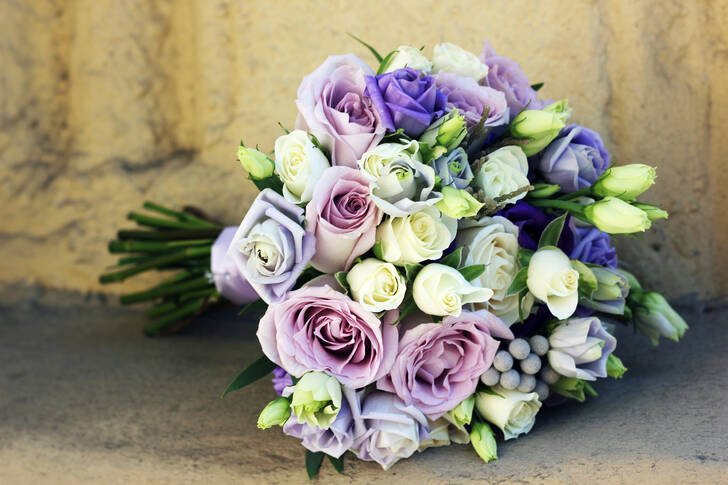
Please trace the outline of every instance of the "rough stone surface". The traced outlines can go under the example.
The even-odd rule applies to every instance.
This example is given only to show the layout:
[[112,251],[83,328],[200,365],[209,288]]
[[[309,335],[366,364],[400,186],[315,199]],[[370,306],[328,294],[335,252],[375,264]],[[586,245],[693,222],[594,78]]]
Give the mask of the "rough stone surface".
[[229,223],[239,222],[255,191],[233,159],[239,139],[270,149],[280,132],[277,121],[292,127],[295,116],[294,98],[300,79],[333,53],[354,52],[371,63],[372,57],[344,33],[352,32],[386,52],[404,43],[425,45],[428,52],[438,41],[449,40],[477,52],[488,37],[500,53],[518,60],[534,82],[544,81],[543,95],[550,98],[569,97],[575,120],[601,132],[618,162],[646,162],[659,166],[659,183],[645,198],[671,211],[670,224],[661,223],[645,237],[620,241],[620,250],[636,272],[672,296],[695,292],[703,296],[725,295],[728,282],[720,276],[728,270],[727,172],[723,166],[728,110],[728,28],[728,0],[695,2],[610,0],[575,2],[568,0],[484,3],[472,0],[458,2],[426,1],[317,2],[192,0],[126,1],[0,0],[0,204],[4,208],[0,228],[0,281],[40,284],[63,289],[117,291],[117,287],[100,287],[95,279],[101,267],[112,263],[104,244],[124,222],[125,213],[147,198],[169,204],[195,203]]
[[[265,380],[221,400],[218,396],[234,376],[260,353],[254,334],[255,322],[237,318],[231,308],[206,316],[180,335],[159,339],[142,338],[143,315],[140,311],[101,304],[95,295],[84,298],[73,294],[6,289],[0,298],[0,484],[92,483],[177,484],[195,483],[280,484],[308,483],[303,465],[303,450],[295,439],[283,435],[279,428],[265,431],[256,429],[256,414],[275,394]],[[599,380],[595,386],[600,395],[581,405],[576,403],[541,411],[531,434],[499,445],[499,460],[485,466],[469,447],[459,445],[425,451],[383,473],[377,465],[346,458],[343,477],[325,463],[318,483],[464,484],[475,483],[555,484],[559,483],[688,484],[723,483],[728,472],[728,407],[725,393],[728,386],[725,351],[728,346],[728,306],[691,306],[679,307],[692,327],[680,345],[667,342],[654,349],[645,337],[624,329],[619,334],[618,353],[629,370],[621,381]]]

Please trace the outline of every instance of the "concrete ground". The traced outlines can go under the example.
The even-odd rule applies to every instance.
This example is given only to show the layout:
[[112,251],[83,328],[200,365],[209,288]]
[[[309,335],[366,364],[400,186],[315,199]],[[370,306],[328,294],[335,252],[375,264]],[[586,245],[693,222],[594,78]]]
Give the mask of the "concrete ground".
[[[192,483],[281,484],[308,483],[303,464],[304,452],[295,439],[284,436],[279,428],[262,432],[256,428],[256,414],[274,394],[268,383],[263,381],[220,400],[220,393],[240,369],[260,355],[254,335],[255,322],[236,317],[232,308],[202,318],[182,334],[156,340],[141,336],[144,317],[139,309],[120,308],[95,296],[49,293],[36,289],[6,289],[0,296],[0,483],[9,485],[30,483],[179,484]],[[680,307],[691,328],[679,345],[667,341],[654,349],[644,337],[623,329],[618,353],[630,370],[621,381],[601,380],[595,386],[600,395],[584,404],[571,404],[542,411],[532,432],[521,439],[499,444],[499,460],[485,466],[468,446],[430,449],[383,472],[377,465],[346,458],[344,476],[337,475],[325,462],[318,483],[416,483],[420,485],[475,483],[660,483],[728,483],[728,360],[728,306],[691,305]]]

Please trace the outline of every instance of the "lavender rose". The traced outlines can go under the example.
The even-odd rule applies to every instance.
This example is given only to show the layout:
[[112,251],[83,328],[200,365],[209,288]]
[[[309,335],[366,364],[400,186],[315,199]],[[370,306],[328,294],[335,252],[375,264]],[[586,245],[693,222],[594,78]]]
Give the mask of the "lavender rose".
[[616,248],[611,245],[609,234],[603,232],[593,227],[586,228],[582,227],[576,227],[577,242],[569,255],[573,259],[577,259],[586,263],[591,263],[616,270],[618,261]]
[[607,168],[610,162],[610,156],[606,149],[600,136],[597,132],[578,125],[573,124],[566,127],[549,145],[540,156],[539,168],[545,179],[552,184],[557,184],[566,192],[573,192],[588,187],[594,183],[597,179]]
[[460,189],[464,189],[468,187],[474,176],[466,153],[463,148],[457,148],[448,154],[441,157],[434,161],[433,165],[437,175],[441,178],[441,185],[444,187],[448,186]]
[[429,419],[434,420],[456,407],[462,401],[475,392],[479,378],[491,366],[499,344],[491,335],[505,339],[513,339],[513,334],[501,320],[485,310],[474,312],[463,311],[458,317],[448,316],[441,323],[423,323],[405,331],[399,342],[398,354],[389,375],[376,382],[378,388],[398,395],[405,404],[412,405],[424,413]]
[[509,110],[504,93],[490,87],[479,85],[473,78],[460,76],[456,74],[445,72],[440,72],[435,77],[437,87],[446,95],[448,111],[457,107],[465,119],[468,128],[475,126],[481,119],[486,108],[488,109],[488,116],[483,126],[493,127],[507,124],[509,120]]
[[237,227],[233,226],[223,229],[213,244],[211,250],[211,256],[210,260],[212,277],[216,288],[219,293],[228,300],[236,304],[241,305],[255,301],[259,298],[258,294],[241,273],[234,261],[227,253],[236,231]]
[[354,388],[359,388],[370,384],[390,371],[397,349],[397,327],[382,322],[373,314],[343,294],[327,286],[319,287],[309,286],[289,293],[285,300],[270,306],[260,321],[257,335],[265,355],[292,375],[298,377],[311,370],[323,371],[338,379],[342,385]]
[[361,412],[362,426],[359,430],[352,449],[359,459],[365,460],[376,461],[386,470],[399,460],[410,456],[419,449],[420,442],[429,438],[429,424],[423,413],[414,406],[405,404],[394,394],[378,391],[374,391],[364,397],[361,404]]
[[261,191],[249,209],[236,232],[227,253],[235,263],[238,269],[265,302],[269,304],[281,300],[294,285],[315,251],[315,239],[313,234],[303,229],[303,209],[287,200],[269,188]]
[[331,273],[349,268],[354,259],[369,250],[375,243],[375,230],[382,218],[382,212],[370,197],[369,179],[359,171],[346,167],[332,167],[325,170],[318,181],[314,191],[313,198],[306,207],[306,217],[307,229],[316,236],[316,252],[311,262],[314,267],[327,273]]
[[366,84],[365,76],[373,74],[370,68],[355,55],[329,56],[324,63],[312,73],[304,77],[298,90],[296,103],[299,111],[296,128],[312,132],[331,153],[332,164],[356,167],[356,162],[363,153],[377,145],[385,133],[385,128],[370,98],[365,95]]
[[383,124],[390,132],[401,128],[409,137],[418,138],[432,122],[444,114],[446,99],[445,95],[437,89],[434,79],[412,68],[403,68],[384,74],[366,77],[367,90],[366,94],[371,98],[380,115]]

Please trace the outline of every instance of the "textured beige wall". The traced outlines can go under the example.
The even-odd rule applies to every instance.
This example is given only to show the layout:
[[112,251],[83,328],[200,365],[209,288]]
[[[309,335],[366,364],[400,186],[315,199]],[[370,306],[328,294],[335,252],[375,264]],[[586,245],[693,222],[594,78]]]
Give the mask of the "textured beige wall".
[[670,210],[671,220],[645,236],[620,242],[621,253],[645,279],[674,296],[696,291],[706,298],[727,294],[728,251],[727,179],[723,143],[728,137],[728,1],[458,1],[241,1],[0,0],[0,265],[0,283],[37,283],[60,288],[100,290],[95,278],[102,267],[114,261],[105,251],[106,242],[125,221],[125,213],[146,198],[169,204],[195,203],[230,223],[238,222],[255,193],[233,158],[240,139],[269,148],[280,131],[275,122],[292,125],[295,115],[294,97],[300,78],[321,63],[327,54],[355,52],[368,62],[373,59],[344,33],[353,32],[386,52],[404,42],[428,47],[447,39],[479,53],[482,39],[488,37],[499,52],[518,60],[534,82],[544,81],[543,95],[553,98],[567,97],[574,109],[574,120],[600,131],[617,161],[657,164],[660,182],[646,198]]

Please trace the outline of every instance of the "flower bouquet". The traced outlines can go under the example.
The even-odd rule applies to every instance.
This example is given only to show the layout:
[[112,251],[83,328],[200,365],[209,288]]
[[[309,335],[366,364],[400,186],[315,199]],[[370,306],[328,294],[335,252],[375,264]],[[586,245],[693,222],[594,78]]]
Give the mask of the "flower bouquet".
[[[344,453],[388,467],[420,450],[457,443],[469,443],[485,462],[496,459],[496,436],[508,440],[529,432],[542,406],[597,395],[592,385],[598,378],[620,378],[627,369],[616,355],[615,324],[632,324],[657,343],[660,336],[678,340],[688,327],[660,294],[642,288],[634,276],[620,267],[609,235],[639,233],[667,215],[660,207],[635,201],[655,180],[655,168],[642,164],[614,166],[598,132],[568,122],[572,112],[566,101],[542,101],[517,63],[496,54],[487,41],[480,58],[451,43],[438,44],[430,60],[418,49],[404,45],[384,56],[362,41],[378,61],[376,71],[352,54],[332,56],[303,80],[297,92],[295,129],[277,138],[271,156],[241,143],[237,156],[260,192],[238,227],[224,229],[206,219],[167,210],[170,217],[185,227],[156,227],[166,251],[162,263],[140,260],[144,270],[183,262],[183,281],[196,278],[199,286],[180,286],[178,278],[144,294],[161,300],[149,312],[162,315],[161,306],[180,315],[185,302],[195,301],[195,312],[211,297],[239,303],[252,302],[265,310],[256,332],[264,355],[235,378],[225,395],[271,374],[278,397],[261,410],[257,425],[263,429],[278,425],[307,448],[306,467],[312,477],[326,456],[340,472]],[[163,236],[184,230],[203,231],[174,238]],[[196,265],[180,252],[198,252]]]

